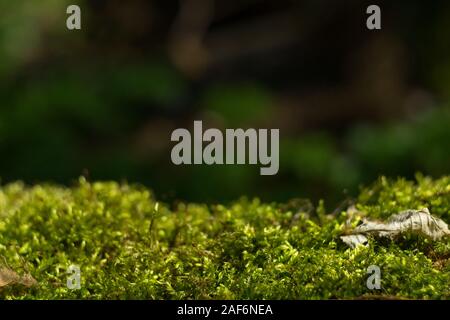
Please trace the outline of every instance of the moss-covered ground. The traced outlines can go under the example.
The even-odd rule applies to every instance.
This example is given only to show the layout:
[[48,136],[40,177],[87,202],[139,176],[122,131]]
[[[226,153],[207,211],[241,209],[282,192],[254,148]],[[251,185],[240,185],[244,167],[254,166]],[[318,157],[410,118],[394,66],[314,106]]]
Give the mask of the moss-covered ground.
[[[372,219],[384,219],[402,210],[428,207],[431,213],[450,223],[450,176],[434,180],[419,175],[416,181],[380,179],[371,186],[362,190],[358,198],[346,201],[338,208],[325,208],[324,203],[312,204],[306,200],[295,200],[282,204],[261,202],[257,199],[243,199],[227,205],[211,205],[187,203],[164,204],[156,202],[154,194],[144,187],[110,182],[91,183],[82,179],[72,188],[50,185],[25,186],[21,182],[7,185],[0,188],[0,268],[15,272],[18,277],[31,276],[38,282],[31,287],[17,282],[0,287],[0,299],[65,299],[69,298],[96,299],[320,299],[388,298],[450,299],[450,238],[434,241],[411,235],[393,241],[370,239],[368,246],[350,249],[338,239],[348,226],[350,211],[346,209],[352,205],[361,213]],[[381,290],[369,290],[366,285],[367,269],[371,265],[378,265],[381,271]],[[79,266],[81,273],[81,290],[72,290],[67,287],[68,269],[72,265]],[[352,217],[351,223],[356,226],[358,218]]]

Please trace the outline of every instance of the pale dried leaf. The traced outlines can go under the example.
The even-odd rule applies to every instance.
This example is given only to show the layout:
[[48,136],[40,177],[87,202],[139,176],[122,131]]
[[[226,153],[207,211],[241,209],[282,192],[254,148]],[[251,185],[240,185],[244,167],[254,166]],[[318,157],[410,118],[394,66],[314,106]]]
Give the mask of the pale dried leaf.
[[0,288],[15,284],[20,284],[29,287],[33,286],[37,284],[37,281],[29,274],[27,274],[21,277],[17,273],[12,270],[8,268],[2,267],[4,268],[0,268]]
[[342,236],[341,239],[348,245],[353,248],[362,243],[356,236],[361,235],[365,237],[367,235],[373,235],[377,237],[393,237],[401,234],[410,233],[414,233],[434,240],[438,240],[446,236],[450,236],[450,232],[446,223],[442,220],[431,215],[428,209],[427,208],[420,210],[406,210],[390,217],[386,223],[370,221],[366,221],[354,229],[349,236]]
[[20,278],[14,271],[8,268],[1,268],[0,271],[0,288],[17,282]]
[[29,274],[25,274],[20,280],[20,284],[21,284],[27,287],[31,287],[35,285],[37,285],[37,281]]
[[340,237],[342,241],[352,248],[355,248],[360,245],[364,245],[367,244],[368,240],[364,235],[358,234],[356,235],[350,235],[342,236]]

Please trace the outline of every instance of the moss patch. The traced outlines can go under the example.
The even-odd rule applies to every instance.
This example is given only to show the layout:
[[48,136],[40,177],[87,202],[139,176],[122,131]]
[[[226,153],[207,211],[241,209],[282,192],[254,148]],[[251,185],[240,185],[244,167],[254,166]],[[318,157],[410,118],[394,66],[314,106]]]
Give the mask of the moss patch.
[[[273,299],[381,298],[450,298],[450,238],[437,242],[408,235],[396,242],[371,240],[368,246],[351,250],[339,241],[339,237],[343,232],[350,214],[343,208],[327,215],[322,202],[315,207],[305,200],[292,201],[286,204],[262,203],[257,199],[242,199],[231,204],[207,206],[202,204],[179,203],[171,206],[156,202],[153,193],[144,187],[110,182],[89,183],[82,179],[72,189],[51,185],[26,186],[21,183],[8,184],[0,189],[0,266],[13,270],[20,276],[30,275],[37,281],[37,285],[30,287],[19,284],[5,286],[0,289],[0,299],[54,299],[77,298],[102,299]],[[419,176],[415,182],[401,179],[394,181],[383,178],[364,190],[354,202],[357,209],[369,217],[383,219],[402,210],[428,207],[431,213],[450,223],[450,177],[443,177],[437,180]],[[374,264],[381,268],[381,290],[369,290],[366,285],[367,267]],[[81,290],[67,289],[67,270],[72,264],[81,268]]]

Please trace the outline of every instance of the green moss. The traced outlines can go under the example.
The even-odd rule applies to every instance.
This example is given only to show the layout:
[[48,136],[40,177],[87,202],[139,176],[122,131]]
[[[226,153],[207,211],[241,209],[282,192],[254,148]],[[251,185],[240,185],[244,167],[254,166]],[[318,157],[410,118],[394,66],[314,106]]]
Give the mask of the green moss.
[[[374,297],[423,298],[450,299],[450,239],[437,242],[410,236],[395,242],[371,240],[368,247],[349,249],[339,241],[349,215],[345,211],[327,215],[322,203],[316,209],[306,201],[296,201],[286,204],[267,204],[244,198],[227,206],[180,203],[171,207],[164,204],[157,205],[153,194],[147,188],[112,182],[90,183],[81,178],[79,184],[71,188],[48,185],[26,186],[20,183],[9,184],[0,189],[0,263],[21,275],[31,274],[39,283],[31,288],[19,285],[6,286],[0,289],[0,298],[27,299],[83,298],[96,299],[236,299],[311,299]],[[416,182],[401,179],[394,181],[383,178],[362,192],[356,202],[356,207],[372,218],[385,218],[404,209],[418,209],[425,207],[448,223],[450,219],[450,176],[435,180],[419,176]],[[381,268],[382,290],[368,290],[366,268],[371,265],[377,265]],[[67,269],[72,264],[81,268],[81,290],[67,289]]]

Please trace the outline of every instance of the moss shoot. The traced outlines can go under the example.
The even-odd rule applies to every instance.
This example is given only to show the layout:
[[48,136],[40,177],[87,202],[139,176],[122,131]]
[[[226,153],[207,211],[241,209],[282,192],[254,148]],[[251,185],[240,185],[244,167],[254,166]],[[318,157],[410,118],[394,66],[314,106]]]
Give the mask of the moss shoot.
[[[51,185],[38,185],[29,187],[19,182],[0,187],[0,269],[15,273],[17,279],[28,279],[28,281],[16,281],[0,287],[0,298],[7,299],[307,299],[398,298],[450,299],[450,238],[436,242],[410,234],[394,241],[370,239],[368,246],[350,249],[338,239],[348,226],[350,203],[369,218],[382,220],[402,210],[428,208],[433,215],[450,223],[450,176],[436,179],[418,176],[415,181],[380,179],[368,188],[362,190],[358,198],[331,212],[327,212],[322,202],[315,206],[306,200],[294,200],[284,204],[262,203],[257,199],[242,199],[227,205],[211,205],[188,203],[167,204],[157,203],[152,192],[144,187],[112,182],[89,183],[82,178],[76,186],[69,188]],[[371,265],[378,265],[381,271],[381,290],[367,289],[367,268]],[[75,264],[81,270],[81,288],[73,291],[67,287],[68,269]]]

